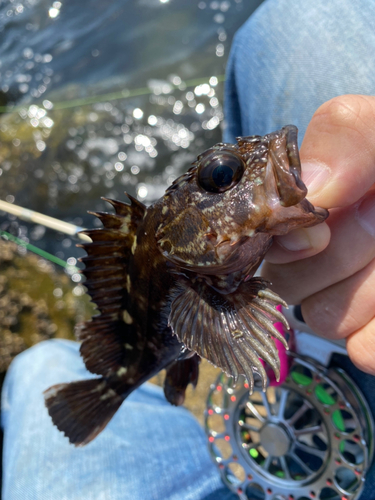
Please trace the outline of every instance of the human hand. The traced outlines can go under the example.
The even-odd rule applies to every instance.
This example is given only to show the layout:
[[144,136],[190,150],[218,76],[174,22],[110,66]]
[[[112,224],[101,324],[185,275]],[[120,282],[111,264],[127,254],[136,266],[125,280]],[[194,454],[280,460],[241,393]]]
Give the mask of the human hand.
[[274,243],[267,255],[261,274],[273,284],[272,288],[290,304],[301,304],[304,320],[317,334],[334,339],[346,338],[349,357],[357,367],[366,372],[375,374],[375,125],[375,97],[352,95],[335,97],[321,106],[315,113],[307,129],[301,149],[302,177],[308,188],[308,198],[313,204],[330,210],[330,216],[325,223],[311,228],[298,229],[285,236],[275,237]]

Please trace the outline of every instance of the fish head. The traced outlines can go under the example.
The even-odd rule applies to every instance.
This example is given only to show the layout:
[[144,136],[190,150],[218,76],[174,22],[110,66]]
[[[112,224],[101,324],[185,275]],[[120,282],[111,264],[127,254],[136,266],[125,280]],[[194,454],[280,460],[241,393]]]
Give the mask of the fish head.
[[236,145],[218,143],[200,155],[188,172],[177,179],[167,190],[163,198],[159,200],[162,217],[156,232],[157,242],[162,253],[168,260],[182,268],[204,275],[220,274],[225,275],[245,269],[247,274],[254,273],[272,242],[272,236],[284,234],[295,228],[311,226],[321,222],[329,215],[326,210],[314,207],[306,199],[307,189],[301,178],[301,169],[297,141],[297,128],[291,124],[278,131],[262,136],[238,137]]

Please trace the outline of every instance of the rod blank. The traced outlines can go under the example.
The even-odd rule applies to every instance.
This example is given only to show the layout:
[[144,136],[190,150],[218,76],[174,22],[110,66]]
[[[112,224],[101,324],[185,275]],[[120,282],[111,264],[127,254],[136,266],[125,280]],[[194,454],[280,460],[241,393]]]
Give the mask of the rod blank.
[[84,228],[57,219],[10,203],[0,200],[0,210],[1,210],[14,215],[23,220],[35,223],[69,235],[76,236],[81,240],[87,242],[92,242],[91,238],[84,234],[80,234],[79,232],[84,230]]

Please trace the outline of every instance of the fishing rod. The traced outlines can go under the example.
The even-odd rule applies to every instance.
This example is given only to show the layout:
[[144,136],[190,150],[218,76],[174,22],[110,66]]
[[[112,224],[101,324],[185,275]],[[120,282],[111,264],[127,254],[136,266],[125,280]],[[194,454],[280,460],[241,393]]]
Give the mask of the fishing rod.
[[[51,217],[29,209],[0,200],[0,210],[11,214],[25,221],[42,225],[49,228],[69,235],[78,237],[81,240],[87,243],[93,241],[86,235],[81,233],[85,228]],[[3,230],[0,230],[0,236],[3,236],[6,240],[15,242],[17,244],[24,247],[28,250],[67,269],[68,271],[77,272],[78,268],[55,256]]]
[[91,239],[86,235],[81,233],[85,228],[63,221],[17,205],[0,200],[0,210],[7,212],[25,221],[36,223],[52,229],[72,236],[76,236],[80,239],[86,242],[91,242]]

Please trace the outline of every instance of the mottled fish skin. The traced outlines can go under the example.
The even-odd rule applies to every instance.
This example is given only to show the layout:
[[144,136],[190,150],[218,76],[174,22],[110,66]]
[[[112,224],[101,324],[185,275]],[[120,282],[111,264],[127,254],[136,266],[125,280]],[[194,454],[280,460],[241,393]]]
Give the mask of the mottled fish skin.
[[236,379],[241,373],[246,376],[252,390],[255,372],[260,377],[264,389],[268,380],[259,357],[270,363],[278,379],[280,363],[272,336],[285,342],[273,325],[274,321],[281,321],[288,327],[286,320],[275,308],[276,304],[286,304],[268,288],[267,282],[253,276],[272,242],[273,235],[282,235],[297,227],[308,227],[322,222],[329,215],[326,210],[313,207],[305,198],[307,191],[302,181],[297,142],[297,129],[291,125],[263,137],[257,136],[238,138],[236,145],[217,144],[198,157],[190,170],[171,185],[162,198],[148,208],[129,196],[131,205],[109,199],[117,214],[95,213],[103,222],[104,229],[87,231],[94,243],[83,245],[89,255],[83,259],[85,266],[86,286],[100,313],[79,330],[78,337],[82,342],[81,351],[86,367],[101,378],[53,386],[45,392],[46,404],[55,424],[76,446],[88,443],[102,430],[130,392],[163,368],[167,368],[165,395],[172,404],[182,404],[188,383],[197,384],[200,355]]

